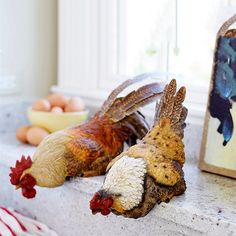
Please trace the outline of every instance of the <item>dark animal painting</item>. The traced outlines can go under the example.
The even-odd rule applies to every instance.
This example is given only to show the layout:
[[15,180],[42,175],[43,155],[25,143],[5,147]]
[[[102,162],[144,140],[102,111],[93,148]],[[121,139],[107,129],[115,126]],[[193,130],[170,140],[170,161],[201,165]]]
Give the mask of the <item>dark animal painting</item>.
[[223,24],[219,29],[216,36],[216,40],[213,63],[210,86],[210,89],[208,101],[208,107],[205,118],[199,164],[200,169],[206,171],[234,178],[236,178],[236,135],[235,131],[236,121],[236,29],[230,29],[228,28],[236,22],[236,14],[223,23]]
[[215,56],[215,75],[213,83],[213,87],[210,96],[209,110],[212,117],[216,118],[221,122],[217,130],[219,133],[223,135],[223,145],[225,146],[231,139],[233,134],[234,124],[231,112],[232,103],[236,102],[236,38],[232,37],[220,37],[218,40],[218,49]]

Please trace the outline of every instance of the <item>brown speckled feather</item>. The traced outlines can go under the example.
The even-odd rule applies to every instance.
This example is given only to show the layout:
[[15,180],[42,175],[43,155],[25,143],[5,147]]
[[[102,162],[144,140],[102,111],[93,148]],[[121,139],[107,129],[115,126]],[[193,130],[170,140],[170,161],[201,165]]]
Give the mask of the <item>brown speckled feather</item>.
[[160,83],[153,83],[151,84],[145,85],[135,91],[133,91],[126,96],[122,98],[116,99],[116,100],[113,105],[107,112],[107,113],[115,123],[123,119],[127,116],[131,114],[135,111],[142,106],[146,105],[153,101],[155,97],[157,99],[162,94],[164,87],[164,85]]
[[178,134],[182,139],[183,135],[183,129],[185,126],[185,120],[187,116],[187,110],[182,104],[185,98],[186,92],[186,91],[185,87],[181,87],[176,94],[176,81],[173,79],[165,88],[163,96],[159,104],[157,101],[156,109],[155,120],[157,124],[161,118],[169,118],[171,122],[171,125],[175,133]]
[[176,80],[173,79],[165,88],[164,91],[162,98],[159,105],[157,102],[156,110],[157,108],[155,117],[156,123],[162,117],[170,117],[172,113],[172,111],[174,104],[174,96],[176,92]]
[[101,116],[105,114],[115,101],[117,97],[124,89],[133,84],[141,81],[147,77],[139,76],[135,77],[137,78],[127,80],[125,81],[115,89],[111,92],[107,99],[102,106],[100,110],[100,114],[99,115]]
[[[153,146],[154,150],[153,151],[154,153],[148,157],[144,156],[148,164],[148,172],[155,180],[158,183],[169,186],[174,186],[180,179],[182,175],[182,170],[181,166],[184,164],[185,160],[184,149],[184,145],[182,141],[183,135],[184,122],[187,114],[187,109],[183,107],[182,103],[184,102],[186,91],[185,87],[181,87],[176,94],[176,81],[172,80],[166,87],[162,99],[161,97],[160,105],[156,112],[156,122],[154,126],[143,139],[144,144],[148,144]],[[136,153],[132,153],[131,152],[132,156],[137,155]]]
[[145,73],[143,74],[138,75],[132,79],[129,79],[125,81],[115,89],[111,92],[107,99],[103,104],[100,110],[99,115],[100,116],[106,115],[104,114],[110,109],[120,93],[129,86],[133,84],[144,80],[149,78],[153,78],[154,79],[160,75],[156,73]]

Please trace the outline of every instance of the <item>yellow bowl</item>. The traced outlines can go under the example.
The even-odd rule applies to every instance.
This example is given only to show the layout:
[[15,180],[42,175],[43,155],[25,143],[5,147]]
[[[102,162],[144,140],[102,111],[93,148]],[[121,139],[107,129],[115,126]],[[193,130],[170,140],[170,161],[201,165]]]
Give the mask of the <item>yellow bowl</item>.
[[44,128],[50,132],[54,132],[65,128],[73,125],[80,124],[87,120],[89,111],[87,110],[79,112],[69,112],[61,113],[47,112],[35,111],[30,108],[27,111],[28,118],[32,125]]

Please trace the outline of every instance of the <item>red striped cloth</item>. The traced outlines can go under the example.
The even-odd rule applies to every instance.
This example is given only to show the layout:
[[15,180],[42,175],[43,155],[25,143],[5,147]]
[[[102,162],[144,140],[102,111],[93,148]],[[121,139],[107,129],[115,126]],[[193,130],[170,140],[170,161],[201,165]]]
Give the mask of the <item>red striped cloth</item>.
[[37,221],[24,216],[20,214],[14,210],[10,208],[8,208],[0,207],[0,236],[46,236],[44,235],[51,236],[57,236],[57,235],[54,231],[50,230],[47,226]]

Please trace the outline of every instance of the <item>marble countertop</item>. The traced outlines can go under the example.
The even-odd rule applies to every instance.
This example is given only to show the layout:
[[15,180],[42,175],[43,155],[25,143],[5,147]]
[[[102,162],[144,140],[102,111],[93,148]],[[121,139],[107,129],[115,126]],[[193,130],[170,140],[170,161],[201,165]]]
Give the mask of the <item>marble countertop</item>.
[[[207,173],[201,172],[198,168],[196,162],[191,158],[188,162],[188,157],[186,165],[185,163],[184,169],[187,185],[187,189],[184,195],[172,199],[168,204],[164,203],[156,206],[149,215],[154,215],[159,214],[170,221],[189,227],[199,232],[205,232],[207,225],[211,231],[219,232],[220,228],[224,232],[229,232],[224,235],[232,235],[236,234],[236,181],[232,179]],[[31,146],[19,143],[15,138],[15,134],[13,133],[4,134],[0,135],[0,164],[9,167],[15,164],[16,159],[20,158],[21,154],[30,155],[34,152],[35,148]],[[76,190],[85,192],[87,194],[91,195],[101,186],[103,179],[102,175],[101,177],[85,178],[75,178],[65,183],[64,188],[72,188]]]
[[[202,172],[198,169],[197,164],[198,155],[200,147],[200,140],[202,127],[187,126],[185,134],[186,156],[186,163],[184,167],[185,176],[187,187],[185,194],[174,198],[168,203],[162,203],[154,208],[146,217],[135,220],[113,215],[105,218],[101,216],[92,216],[88,208],[88,203],[95,191],[99,189],[103,181],[103,177],[83,178],[75,178],[68,181],[61,187],[55,189],[37,188],[38,194],[36,199],[30,202],[22,197],[19,191],[15,191],[12,185],[9,184],[8,170],[10,166],[14,166],[16,160],[20,158],[22,154],[31,156],[36,148],[29,145],[25,145],[18,142],[15,137],[15,129],[21,125],[27,124],[27,118],[23,111],[30,103],[17,103],[10,106],[6,104],[1,106],[0,121],[0,154],[1,182],[6,182],[5,186],[1,185],[1,192],[5,192],[6,196],[0,195],[1,204],[14,204],[13,206],[20,210],[25,209],[33,214],[43,221],[49,223],[54,227],[67,232],[67,227],[74,228],[74,234],[70,235],[77,235],[78,228],[73,225],[80,227],[81,235],[85,235],[89,231],[83,231],[84,224],[89,224],[93,220],[93,226],[99,233],[101,223],[103,226],[103,236],[108,232],[114,235],[121,235],[126,232],[129,235],[146,235],[149,231],[149,235],[156,235],[156,231],[159,230],[159,235],[236,235],[236,180],[212,174]],[[60,203],[54,204],[58,211],[62,209],[66,212],[65,216],[57,215],[60,219],[54,220],[54,210],[49,211],[46,215],[40,211],[41,207],[48,210],[48,205],[55,203],[55,197],[60,198]],[[71,223],[62,226],[58,221],[63,221],[66,217],[70,217]],[[113,231],[111,231],[110,222],[113,226]],[[77,222],[78,214],[81,218]],[[113,234],[115,229],[118,234]],[[91,232],[89,235],[96,235]],[[68,202],[68,198],[73,200]]]

